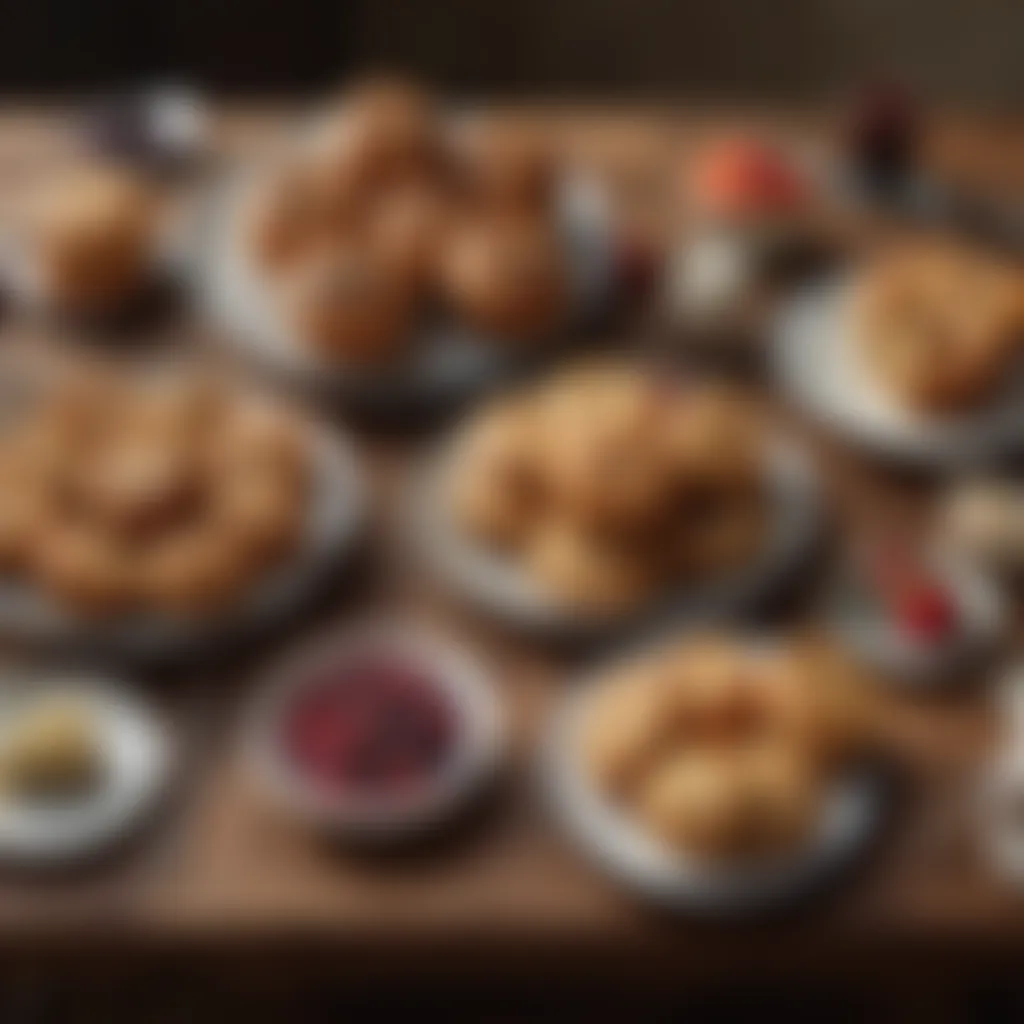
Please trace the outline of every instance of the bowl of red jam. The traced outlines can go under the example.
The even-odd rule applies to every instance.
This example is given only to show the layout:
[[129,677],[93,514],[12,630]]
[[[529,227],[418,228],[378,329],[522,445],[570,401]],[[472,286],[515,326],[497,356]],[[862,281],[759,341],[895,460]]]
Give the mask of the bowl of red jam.
[[501,718],[496,695],[480,666],[462,650],[422,631],[373,626],[317,644],[273,673],[258,702],[251,738],[256,767],[269,792],[288,810],[326,830],[380,837],[432,827],[461,808],[497,766],[501,744]]

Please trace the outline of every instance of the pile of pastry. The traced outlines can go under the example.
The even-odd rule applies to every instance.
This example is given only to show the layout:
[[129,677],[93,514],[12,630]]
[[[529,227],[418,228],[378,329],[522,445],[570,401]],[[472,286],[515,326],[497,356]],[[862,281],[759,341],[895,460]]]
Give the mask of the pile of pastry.
[[867,751],[871,741],[871,714],[863,683],[833,651],[812,640],[767,648],[722,636],[698,636],[675,642],[622,667],[599,691],[583,722],[580,754],[585,772],[601,794],[665,847],[708,862],[735,863],[784,853],[807,839],[820,819],[823,803],[839,773]]
[[755,555],[764,535],[767,517],[763,433],[758,415],[741,395],[709,384],[683,384],[636,366],[599,362],[573,367],[484,407],[470,423],[451,472],[450,499],[460,532],[519,564],[543,591],[570,607],[597,614],[621,613],[639,606],[676,582],[703,578],[738,567]]
[[570,277],[565,246],[554,214],[559,166],[548,136],[531,124],[507,121],[445,123],[431,98],[408,83],[377,80],[352,89],[325,111],[307,137],[253,189],[243,212],[241,240],[249,264],[267,286],[274,308],[292,336],[314,353],[355,364],[376,365],[401,357],[422,325],[442,316],[499,342],[523,343],[550,338],[570,313]]
[[186,616],[203,616],[238,601],[272,568],[290,556],[305,526],[311,477],[311,448],[304,427],[280,408],[213,380],[179,373],[143,376],[105,370],[75,369],[41,391],[0,433],[0,477],[5,498],[0,505],[0,563],[5,574],[29,584],[75,612],[97,616],[134,611]]
[[1015,369],[1024,343],[1024,274],[993,256],[948,243],[916,243],[888,254],[868,269],[855,292],[855,324],[870,372],[900,403],[914,410],[937,412],[967,409],[990,400]]

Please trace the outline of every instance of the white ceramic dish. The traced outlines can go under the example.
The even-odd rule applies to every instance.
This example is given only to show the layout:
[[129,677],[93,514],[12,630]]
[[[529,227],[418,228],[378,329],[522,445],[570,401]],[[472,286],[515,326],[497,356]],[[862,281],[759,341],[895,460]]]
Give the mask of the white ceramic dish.
[[66,864],[93,856],[123,840],[144,821],[168,787],[176,759],[175,746],[165,725],[135,694],[107,680],[75,675],[35,678],[8,673],[0,685],[0,730],[5,722],[5,713],[20,699],[34,700],[40,693],[60,695],[83,701],[96,722],[106,767],[95,793],[64,803],[23,802],[5,795],[0,802],[0,858],[31,866]]
[[886,681],[911,686],[924,686],[952,679],[995,648],[1007,628],[1007,609],[1004,595],[993,579],[979,569],[960,560],[941,559],[940,577],[950,585],[962,624],[959,635],[949,643],[932,645],[915,642],[884,617],[837,607],[832,613],[833,628],[840,640],[862,661],[878,670]]
[[[373,843],[399,841],[444,825],[466,805],[498,768],[504,747],[504,720],[496,691],[482,667],[462,649],[419,628],[406,625],[379,623],[352,629],[308,647],[271,672],[256,699],[244,739],[253,775],[268,795],[282,810],[318,831],[331,836]],[[335,794],[325,795],[284,758],[279,748],[281,715],[288,702],[308,684],[317,666],[338,663],[363,650],[382,652],[425,666],[457,712],[459,742],[456,751],[435,783],[413,798],[394,805],[379,801],[343,800]]]
[[797,403],[836,432],[876,452],[892,458],[938,467],[948,467],[1008,454],[1024,445],[1024,373],[1017,375],[987,407],[959,415],[927,416],[900,407],[872,380],[860,357],[848,316],[850,281],[844,277],[810,287],[791,301],[774,323],[773,365],[782,389]]
[[205,210],[196,279],[206,307],[226,341],[247,356],[299,384],[366,405],[405,410],[410,402],[420,405],[459,400],[499,381],[534,358],[563,350],[582,326],[600,316],[613,288],[614,267],[609,215],[603,192],[589,179],[578,178],[567,181],[558,203],[559,221],[570,257],[574,310],[566,339],[553,339],[551,345],[531,346],[532,355],[514,351],[516,346],[490,340],[454,323],[443,322],[423,327],[406,360],[382,369],[363,369],[319,357],[294,337],[269,299],[270,291],[242,248],[239,217],[264,172],[259,170],[227,180]]
[[454,521],[446,497],[464,436],[456,432],[427,463],[414,485],[417,491],[408,503],[409,527],[434,572],[456,592],[500,620],[527,631],[578,638],[606,635],[610,627],[625,628],[662,619],[676,623],[736,612],[762,598],[809,553],[819,532],[820,502],[814,469],[802,449],[782,438],[769,447],[764,475],[771,506],[771,524],[762,551],[744,568],[714,580],[673,588],[621,622],[587,617],[544,592],[518,564],[465,536]]
[[766,909],[805,896],[840,871],[864,849],[880,824],[885,792],[880,776],[867,769],[840,778],[827,798],[819,821],[805,844],[787,855],[741,865],[713,866],[666,848],[610,803],[589,780],[578,758],[581,729],[591,701],[612,681],[613,672],[605,670],[574,685],[556,709],[543,733],[541,752],[541,780],[552,809],[572,840],[606,873],[641,896],[671,909],[734,914]]
[[156,616],[115,617],[108,621],[87,621],[69,612],[37,590],[17,580],[0,580],[0,632],[38,644],[99,650],[129,657],[153,658],[190,654],[266,625],[294,607],[351,548],[364,521],[367,499],[363,479],[354,450],[346,440],[320,427],[312,435],[313,487],[303,537],[293,558],[268,574],[239,606],[226,610],[222,616],[196,621],[176,621]]

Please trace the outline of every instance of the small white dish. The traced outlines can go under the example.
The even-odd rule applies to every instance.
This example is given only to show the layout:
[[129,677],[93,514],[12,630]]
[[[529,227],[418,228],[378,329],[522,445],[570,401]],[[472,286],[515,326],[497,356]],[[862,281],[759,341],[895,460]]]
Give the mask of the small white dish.
[[454,322],[441,322],[421,327],[421,336],[413,339],[408,358],[382,368],[360,368],[318,356],[293,335],[270,300],[271,291],[243,249],[239,226],[243,210],[261,179],[260,169],[225,182],[205,210],[196,260],[197,282],[205,306],[226,342],[244,354],[295,383],[367,407],[405,411],[411,402],[419,406],[456,401],[497,383],[534,361],[563,351],[580,331],[603,312],[614,286],[615,264],[607,199],[593,181],[579,177],[567,180],[559,198],[558,219],[570,258],[574,310],[564,339],[556,338],[548,345],[533,345],[517,352],[516,345],[487,338]]
[[573,841],[607,874],[642,897],[671,909],[732,914],[762,910],[797,899],[826,882],[864,850],[880,823],[885,797],[881,776],[866,768],[839,778],[826,800],[820,819],[805,844],[784,856],[739,865],[713,866],[664,846],[611,804],[595,787],[582,766],[579,754],[581,729],[592,700],[614,680],[614,665],[574,685],[553,713],[541,740],[541,780],[553,811]]
[[86,859],[116,845],[143,823],[167,788],[176,760],[175,745],[166,726],[135,694],[109,680],[77,675],[38,677],[8,671],[0,685],[0,729],[5,727],[7,716],[18,702],[52,695],[81,702],[95,722],[105,767],[95,791],[67,801],[47,803],[17,799],[5,793],[0,799],[0,858],[28,866],[63,865]]
[[1004,595],[994,579],[973,565],[953,558],[936,558],[937,575],[949,588],[960,623],[956,636],[947,642],[929,644],[909,636],[884,615],[842,607],[838,601],[832,613],[832,628],[842,642],[856,657],[880,672],[884,680],[892,683],[918,687],[937,684],[952,679],[994,650],[1005,633],[1007,625],[1007,609]]
[[[418,627],[398,624],[378,623],[351,629],[311,645],[270,672],[256,698],[243,740],[255,780],[280,809],[324,835],[377,844],[412,838],[445,824],[466,806],[498,769],[504,746],[504,715],[496,692],[484,669],[464,650]],[[314,683],[318,667],[338,664],[365,651],[408,660],[412,665],[421,665],[456,713],[457,746],[434,782],[414,795],[393,803],[383,799],[343,798],[336,793],[326,794],[285,757],[280,749],[282,716],[290,701]]]
[[147,659],[187,655],[253,631],[285,615],[309,593],[352,547],[365,521],[368,497],[355,450],[347,440],[325,427],[317,427],[312,435],[313,487],[302,542],[289,560],[270,572],[237,607],[228,608],[221,615],[186,621],[151,615],[120,616],[107,620],[90,621],[74,615],[34,587],[17,580],[0,578],[0,631],[31,643],[94,650]]
[[415,492],[408,502],[409,528],[434,573],[456,593],[497,619],[529,632],[577,639],[607,635],[609,629],[626,628],[663,620],[681,623],[739,611],[765,596],[809,553],[819,532],[821,507],[817,479],[812,465],[803,449],[782,436],[767,449],[765,479],[771,510],[771,523],[763,548],[748,566],[714,580],[671,588],[647,605],[619,620],[586,616],[543,591],[518,564],[464,535],[454,520],[447,497],[465,435],[457,430],[428,461],[414,482]]
[[849,316],[850,278],[845,276],[809,288],[792,300],[775,322],[772,350],[774,370],[782,388],[795,402],[839,434],[881,455],[933,467],[949,467],[1008,454],[1024,444],[1024,373],[1018,374],[986,407],[955,415],[929,416],[899,406],[871,377],[860,356]]

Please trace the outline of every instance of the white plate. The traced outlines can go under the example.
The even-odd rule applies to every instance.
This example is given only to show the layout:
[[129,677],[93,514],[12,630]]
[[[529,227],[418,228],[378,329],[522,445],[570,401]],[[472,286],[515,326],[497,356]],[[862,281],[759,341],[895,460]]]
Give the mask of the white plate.
[[1024,374],[1017,375],[987,407],[958,415],[930,416],[902,408],[872,379],[859,354],[849,315],[850,280],[845,276],[805,290],[784,309],[774,325],[773,354],[776,374],[784,390],[798,403],[837,432],[886,456],[942,467],[1009,453],[1024,444]]
[[23,803],[5,796],[0,802],[0,858],[30,865],[68,863],[95,854],[125,838],[131,830],[139,825],[165,791],[175,762],[175,747],[164,724],[133,693],[108,681],[89,677],[21,678],[10,674],[0,685],[0,722],[8,702],[17,702],[22,685],[31,689],[30,701],[40,692],[66,695],[83,701],[96,721],[106,762],[103,780],[95,792],[65,804]]
[[885,681],[913,686],[923,686],[950,680],[994,649],[1007,628],[1007,609],[1004,595],[993,579],[979,569],[960,560],[944,558],[939,560],[941,579],[947,580],[955,598],[962,625],[960,635],[950,643],[934,645],[916,643],[881,614],[853,613],[852,609],[836,607],[832,613],[833,627],[840,640],[860,659],[881,672]]
[[348,442],[320,427],[312,433],[313,487],[303,537],[293,557],[255,585],[250,595],[237,606],[201,621],[175,621],[159,615],[116,617],[109,620],[88,621],[72,614],[38,590],[20,581],[0,578],[0,631],[35,643],[96,649],[122,655],[147,658],[187,654],[256,629],[285,614],[307,595],[352,546],[364,521],[366,500],[363,479],[354,451]]
[[644,621],[670,620],[676,623],[735,612],[765,596],[812,548],[820,523],[820,504],[817,483],[812,465],[801,448],[781,437],[768,447],[764,478],[770,499],[771,523],[762,550],[742,569],[713,580],[671,588],[622,623],[588,617],[544,592],[516,562],[467,537],[454,521],[447,496],[465,435],[455,434],[428,463],[415,483],[416,492],[408,503],[411,530],[435,572],[456,591],[497,618],[529,631],[578,637],[607,634],[610,625],[626,628]]
[[552,339],[551,345],[529,346],[532,355],[514,351],[516,346],[488,339],[454,323],[441,323],[422,329],[407,360],[382,369],[364,369],[319,357],[293,336],[270,300],[271,291],[241,246],[240,215],[264,172],[257,171],[228,180],[203,211],[197,285],[212,319],[222,328],[224,339],[248,356],[300,384],[363,404],[403,409],[410,402],[424,404],[456,400],[492,385],[537,357],[551,355],[568,345],[581,327],[599,315],[613,288],[614,267],[609,216],[604,194],[590,179],[576,178],[566,183],[559,200],[559,220],[571,260],[574,312],[566,340]]
[[739,913],[759,910],[798,898],[828,880],[865,848],[880,821],[885,796],[881,779],[871,771],[853,772],[838,780],[826,800],[820,819],[805,844],[787,855],[749,864],[715,867],[665,847],[615,807],[594,787],[579,761],[580,733],[590,701],[611,682],[613,673],[602,671],[597,677],[576,683],[553,713],[543,736],[541,755],[542,782],[553,810],[571,837],[607,874],[646,898],[671,908],[711,912]]
[[[308,647],[271,672],[256,699],[245,739],[255,777],[279,806],[307,824],[328,834],[374,842],[399,840],[441,824],[458,812],[498,767],[504,745],[504,719],[496,691],[483,668],[463,650],[413,625],[377,623],[356,627]],[[449,696],[458,717],[458,747],[438,781],[414,800],[394,807],[382,801],[346,803],[337,796],[320,793],[281,756],[279,748],[281,715],[288,702],[314,679],[316,666],[339,663],[363,649],[407,659],[411,664],[427,667],[433,681]]]

